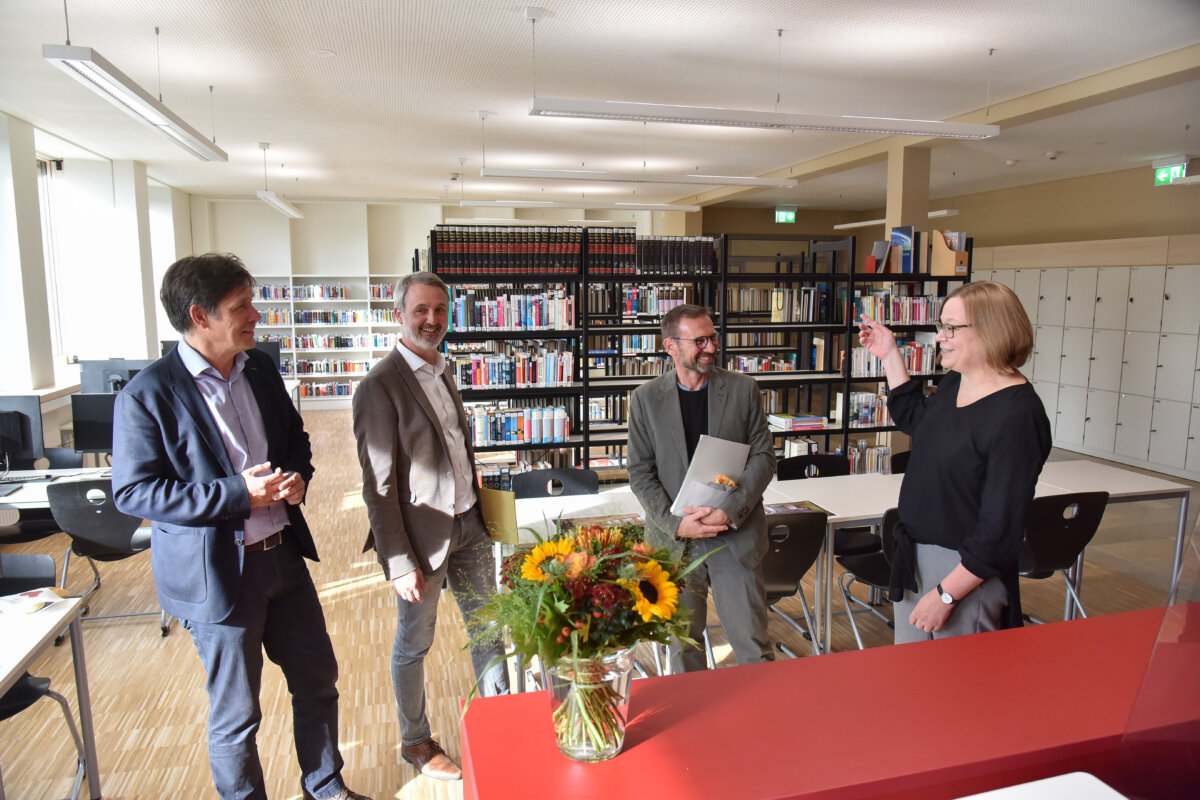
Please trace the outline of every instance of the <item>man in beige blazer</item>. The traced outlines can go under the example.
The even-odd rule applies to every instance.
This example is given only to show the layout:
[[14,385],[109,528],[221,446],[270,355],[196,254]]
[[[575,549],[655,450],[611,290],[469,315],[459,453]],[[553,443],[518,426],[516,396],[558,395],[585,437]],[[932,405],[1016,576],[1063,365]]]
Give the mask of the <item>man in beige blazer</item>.
[[[353,424],[363,476],[363,492],[370,528],[364,551],[374,549],[398,600],[398,625],[390,664],[401,728],[401,756],[428,777],[443,780],[460,780],[462,771],[433,738],[426,710],[423,661],[434,640],[440,591],[446,581],[467,621],[494,588],[494,564],[477,497],[472,442],[460,397],[442,355],[436,351],[447,330],[449,296],[444,282],[432,273],[418,272],[401,279],[395,294],[396,318],[401,327],[401,342],[371,370],[353,395]],[[502,663],[486,668],[502,650],[499,642],[471,648],[471,659],[483,696],[508,692],[507,671]]]
[[[629,421],[629,482],[645,512],[648,540],[693,560],[709,553],[706,562],[687,576],[685,589],[680,593],[680,605],[691,609],[689,636],[701,642],[707,618],[707,599],[710,585],[718,613],[739,665],[773,660],[773,651],[766,632],[767,610],[761,564],[768,550],[767,527],[761,498],[776,469],[776,457],[758,386],[752,378],[716,366],[719,339],[708,308],[685,303],[666,312],[661,324],[664,346],[676,368],[640,386],[631,397]],[[751,445],[746,467],[735,488],[718,508],[696,508],[684,517],[673,516],[669,509],[679,491],[700,435],[704,434]],[[670,659],[672,672],[706,669],[706,657],[702,648],[683,647],[673,644]]]

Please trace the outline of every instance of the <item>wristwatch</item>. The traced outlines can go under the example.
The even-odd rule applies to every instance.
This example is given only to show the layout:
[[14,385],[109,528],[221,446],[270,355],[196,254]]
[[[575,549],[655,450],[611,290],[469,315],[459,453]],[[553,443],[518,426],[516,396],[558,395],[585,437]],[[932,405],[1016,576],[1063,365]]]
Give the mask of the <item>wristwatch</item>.
[[940,583],[938,583],[936,589],[942,603],[948,605],[953,605],[956,601],[950,594],[943,589]]

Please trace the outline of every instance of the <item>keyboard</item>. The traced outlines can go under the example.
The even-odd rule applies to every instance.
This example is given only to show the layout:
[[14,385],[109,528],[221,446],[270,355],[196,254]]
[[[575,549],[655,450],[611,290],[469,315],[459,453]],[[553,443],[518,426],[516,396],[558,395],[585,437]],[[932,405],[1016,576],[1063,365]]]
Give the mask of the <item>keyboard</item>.
[[0,476],[0,485],[19,484],[29,483],[48,482],[54,480],[54,476]]

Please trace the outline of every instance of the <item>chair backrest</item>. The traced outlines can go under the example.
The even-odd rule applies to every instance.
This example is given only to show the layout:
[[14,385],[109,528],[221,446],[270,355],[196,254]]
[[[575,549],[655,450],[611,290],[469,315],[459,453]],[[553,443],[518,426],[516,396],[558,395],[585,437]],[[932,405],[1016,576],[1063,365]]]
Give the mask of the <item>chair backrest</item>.
[[126,514],[117,509],[113,500],[111,479],[90,479],[52,482],[46,486],[51,513],[62,529],[72,537],[74,550],[81,555],[95,556],[131,554],[140,550],[132,547],[133,537],[143,520]]
[[516,499],[594,494],[598,492],[599,483],[598,474],[592,469],[552,468],[548,469],[538,469],[512,476],[512,487]]
[[762,566],[768,604],[773,604],[780,599],[796,594],[800,581],[815,562],[825,539],[827,520],[826,514],[819,512],[795,512],[767,517],[769,549]]
[[778,462],[777,469],[777,479],[782,480],[790,480],[817,477],[830,477],[850,474],[850,461],[845,455],[837,454],[810,454],[787,458]]
[[1108,499],[1108,492],[1083,492],[1035,498],[1032,502],[1026,519],[1025,538],[1019,560],[1019,570],[1022,574],[1031,573],[1052,574],[1053,571],[1067,569],[1074,565],[1079,555],[1094,536],[1101,521]]
[[900,451],[902,452],[893,453],[890,460],[890,467],[892,474],[903,474],[906,470],[911,451]]
[[0,553],[0,595],[6,595],[54,586],[56,582],[56,566],[52,556],[45,554],[21,553]]
[[890,564],[895,548],[895,543],[893,534],[893,530],[898,520],[898,509],[892,508],[885,512],[881,522],[880,531],[883,555]]

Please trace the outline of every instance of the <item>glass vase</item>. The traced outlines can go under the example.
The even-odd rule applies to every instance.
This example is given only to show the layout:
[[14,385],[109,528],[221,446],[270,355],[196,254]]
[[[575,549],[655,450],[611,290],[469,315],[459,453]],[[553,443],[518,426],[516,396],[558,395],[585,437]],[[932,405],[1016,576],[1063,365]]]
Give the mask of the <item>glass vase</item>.
[[619,753],[624,743],[630,681],[634,661],[633,648],[592,659],[567,659],[549,669],[552,717],[558,746],[563,755],[578,762],[598,762],[612,758]]

